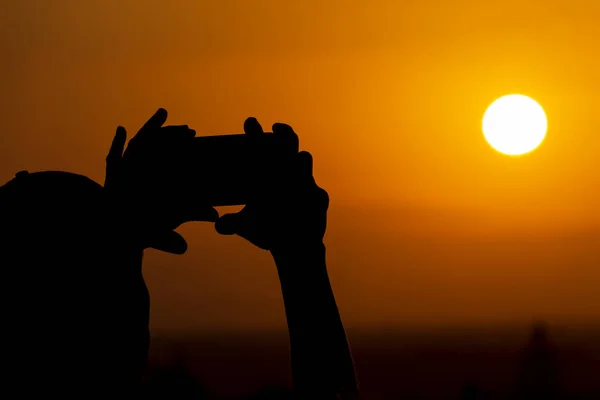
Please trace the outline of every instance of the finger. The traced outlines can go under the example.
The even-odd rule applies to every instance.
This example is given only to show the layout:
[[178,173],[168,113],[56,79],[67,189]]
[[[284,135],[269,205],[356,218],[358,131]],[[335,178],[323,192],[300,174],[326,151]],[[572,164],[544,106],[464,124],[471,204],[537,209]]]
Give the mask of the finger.
[[274,123],[272,127],[273,131],[275,134],[292,136],[290,135],[296,135],[296,134],[291,126],[287,124],[281,123]]
[[238,233],[240,229],[241,221],[242,216],[238,213],[234,213],[232,214],[226,214],[218,219],[215,224],[215,228],[218,233],[224,235],[234,235]]
[[113,139],[109,152],[107,156],[107,161],[112,160],[120,160],[122,156],[125,147],[126,139],[126,131],[124,127],[120,126],[116,129],[116,133]]
[[168,115],[167,111],[163,108],[159,108],[151,118],[146,122],[142,128],[141,129],[162,127],[166,122]]
[[166,252],[168,253],[182,255],[187,251],[187,243],[181,235],[174,231],[166,231],[160,233],[153,237],[150,242],[148,247],[153,248],[157,250]]
[[155,113],[142,127],[138,132],[136,136],[137,137],[145,136],[154,132],[155,132],[166,123],[167,118],[168,114],[166,110],[160,107]]
[[[215,224],[215,228],[217,232],[223,235],[237,235],[247,240],[256,246],[265,250],[269,248],[269,241],[264,230],[264,224],[262,224],[257,220],[257,216],[255,212],[250,212],[248,206],[239,212],[232,214],[227,214],[220,218]],[[267,232],[270,228],[266,228]]]
[[115,137],[114,137],[108,154],[106,158],[106,169],[104,186],[106,187],[112,185],[118,177],[120,164],[122,159],[126,141],[126,131],[124,127],[119,126],[116,131]]
[[262,126],[260,124],[256,118],[252,117],[246,119],[244,123],[244,132],[249,135],[255,135],[264,133]]
[[299,140],[297,135],[294,131],[291,126],[281,123],[276,123],[272,125],[273,133],[277,135],[283,139],[287,143],[296,154],[299,150]]
[[310,181],[314,181],[313,170],[313,158],[311,154],[307,151],[303,151],[297,154],[297,162],[298,170],[297,170],[300,179]]

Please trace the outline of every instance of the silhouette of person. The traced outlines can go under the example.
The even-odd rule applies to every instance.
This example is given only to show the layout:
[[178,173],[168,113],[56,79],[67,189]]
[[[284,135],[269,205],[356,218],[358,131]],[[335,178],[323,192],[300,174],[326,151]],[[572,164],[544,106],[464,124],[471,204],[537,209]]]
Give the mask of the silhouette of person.
[[[0,244],[5,276],[2,303],[5,327],[2,332],[4,369],[2,387],[8,394],[16,390],[25,397],[42,394],[66,397],[121,397],[134,395],[146,362],[149,343],[149,294],[142,275],[143,252],[147,247],[183,255],[187,247],[186,241],[173,230],[188,221],[216,221],[216,230],[223,234],[238,234],[273,255],[279,273],[289,328],[295,389],[301,397],[315,399],[354,398],[357,388],[351,355],[327,273],[323,240],[328,204],[328,194],[316,185],[312,173],[312,156],[301,151],[283,181],[265,183],[241,212],[218,218],[218,212],[198,198],[180,196],[171,174],[177,173],[177,165],[171,165],[178,151],[189,143],[196,133],[185,126],[164,126],[168,114],[161,108],[140,130],[125,148],[126,132],[119,126],[106,160],[107,168],[104,187],[81,175],[54,171],[32,173],[22,172],[0,189]],[[248,135],[265,135],[256,119],[247,119],[244,128]],[[275,124],[272,133],[298,138],[289,125]]]
[[172,230],[187,220],[217,220],[218,214],[213,208],[195,204],[193,210],[165,196],[151,196],[170,189],[147,163],[157,158],[157,149],[166,152],[184,144],[195,133],[186,127],[163,127],[168,113],[161,109],[142,127],[123,153],[126,132],[119,128],[107,159],[106,188],[81,175],[54,171],[31,173],[24,171],[0,188],[0,249],[3,270],[2,311],[4,325],[2,331],[4,372],[1,390],[27,397],[41,394],[83,398],[131,395],[134,391],[144,371],[149,343],[149,296],[141,271],[144,248],[152,247],[176,253],[185,252],[185,241]]
[[[304,399],[354,399],[358,392],[353,363],[346,336],[327,273],[325,247],[323,241],[326,229],[329,200],[328,193],[316,184],[313,174],[313,159],[309,152],[299,152],[288,171],[275,182],[265,182],[258,195],[247,204],[239,213],[224,215],[215,223],[216,231],[226,235],[237,234],[258,247],[271,253],[276,265],[282,289],[290,339],[293,379],[295,391]],[[246,135],[265,135],[261,126],[255,118],[245,120],[244,128]],[[290,126],[278,123],[272,126],[273,135],[286,135],[298,143],[297,135]]]

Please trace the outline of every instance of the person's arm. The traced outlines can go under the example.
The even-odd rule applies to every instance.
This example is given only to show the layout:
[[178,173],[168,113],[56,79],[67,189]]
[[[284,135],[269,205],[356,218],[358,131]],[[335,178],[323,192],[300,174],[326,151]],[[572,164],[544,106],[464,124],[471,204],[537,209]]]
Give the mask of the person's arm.
[[[293,378],[295,391],[303,399],[355,399],[358,392],[353,363],[345,333],[328,277],[323,239],[325,233],[329,198],[328,193],[317,185],[313,176],[313,158],[308,152],[300,152],[282,168],[281,175],[271,183],[266,177],[256,189],[257,196],[238,213],[225,215],[217,221],[216,228],[219,233],[240,235],[258,247],[271,252],[275,260],[281,284],[290,336]],[[292,128],[284,124],[274,124],[272,134],[280,136],[289,143],[296,143],[297,152],[298,139]],[[257,136],[265,134],[256,119],[249,118],[244,125],[245,134]]]
[[171,193],[163,183],[175,170],[168,165],[190,142],[196,132],[185,126],[163,126],[167,118],[167,110],[159,109],[126,145],[127,134],[123,127],[118,128],[106,159],[102,222],[104,226],[99,241],[105,247],[98,257],[102,257],[104,268],[98,273],[97,280],[111,289],[98,308],[107,315],[111,324],[98,328],[106,331],[106,352],[113,352],[118,365],[110,366],[114,370],[120,367],[124,376],[140,378],[146,363],[149,344],[149,325],[150,297],[142,274],[143,254],[146,247],[177,254],[184,254],[188,244],[175,230],[181,224],[192,221],[217,221],[218,211],[201,203],[201,198],[194,198],[192,202],[181,198],[180,193]]
[[345,332],[330,283],[326,267],[326,250],[323,243],[305,246],[271,251],[278,268],[285,307],[290,339],[293,377],[295,389],[303,398],[318,399],[351,399],[356,397],[358,391],[353,362]]

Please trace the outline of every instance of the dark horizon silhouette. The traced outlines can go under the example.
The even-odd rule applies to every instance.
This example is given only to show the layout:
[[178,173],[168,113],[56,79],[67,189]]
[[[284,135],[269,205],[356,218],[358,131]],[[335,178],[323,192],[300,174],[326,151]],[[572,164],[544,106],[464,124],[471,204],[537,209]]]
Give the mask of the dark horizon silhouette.
[[[347,331],[360,381],[361,399],[464,399],[469,398],[517,400],[523,397],[523,373],[536,372],[525,362],[536,323],[526,327],[457,327],[435,331],[429,330]],[[215,398],[242,399],[253,393],[283,392],[291,387],[288,346],[285,332],[277,334],[257,333],[253,334],[233,333],[193,334],[174,336],[157,336],[154,340],[155,347],[150,354],[150,371],[172,368],[176,370],[182,366]],[[595,399],[600,391],[596,382],[597,368],[600,357],[600,329],[574,330],[568,327],[549,325],[548,332],[558,354],[560,374],[558,381],[562,389],[560,399]]]

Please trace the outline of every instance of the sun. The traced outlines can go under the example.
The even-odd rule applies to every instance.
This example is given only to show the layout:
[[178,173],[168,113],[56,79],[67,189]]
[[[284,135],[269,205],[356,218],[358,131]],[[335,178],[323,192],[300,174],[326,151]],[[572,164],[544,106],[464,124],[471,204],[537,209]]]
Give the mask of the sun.
[[546,115],[542,107],[532,98],[518,94],[511,94],[499,98],[488,107],[484,115],[482,125],[484,135],[488,143],[496,150],[506,155],[515,156],[526,154],[537,148],[543,141],[546,135],[548,125]]

